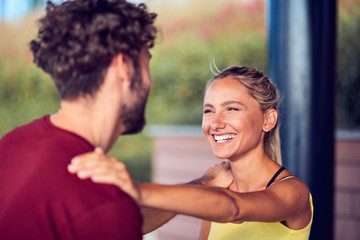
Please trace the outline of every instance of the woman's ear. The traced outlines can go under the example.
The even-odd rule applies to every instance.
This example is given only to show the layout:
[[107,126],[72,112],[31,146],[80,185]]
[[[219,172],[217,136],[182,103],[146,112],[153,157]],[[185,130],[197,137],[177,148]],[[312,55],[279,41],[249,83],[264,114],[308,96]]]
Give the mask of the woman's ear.
[[264,118],[263,131],[268,132],[272,130],[276,125],[278,118],[278,112],[274,109],[268,109],[264,114]]

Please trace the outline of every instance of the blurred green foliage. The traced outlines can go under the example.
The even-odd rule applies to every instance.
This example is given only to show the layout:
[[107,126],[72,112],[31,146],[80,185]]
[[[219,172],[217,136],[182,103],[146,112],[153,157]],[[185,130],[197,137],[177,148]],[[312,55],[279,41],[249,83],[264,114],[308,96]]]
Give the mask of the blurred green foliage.
[[188,32],[181,35],[174,44],[173,49],[163,49],[159,47],[153,50],[153,59],[151,65],[151,73],[153,80],[153,85],[149,101],[147,118],[150,123],[163,124],[189,124],[200,125],[202,117],[202,101],[204,88],[213,75],[210,70],[210,64],[214,59],[218,68],[221,69],[231,65],[241,65],[252,66],[265,71],[266,52],[264,36],[259,36],[249,33],[245,34],[243,38],[238,38],[226,37],[226,35],[209,40],[203,40],[193,33]]
[[32,65],[31,67],[25,67],[23,62],[19,59],[14,59],[11,61],[0,61],[0,109],[1,115],[0,136],[15,127],[21,125],[41,116],[55,111],[59,105],[59,100],[58,95],[53,85],[49,76],[42,73],[41,70]]
[[338,40],[338,57],[337,82],[336,86],[337,92],[336,106],[337,116],[337,129],[343,129],[360,130],[360,46],[359,42],[360,36],[360,0],[343,1],[345,2],[340,1],[339,9]]
[[220,70],[232,65],[252,66],[266,73],[267,52],[266,45],[266,35],[264,23],[264,1],[252,1],[245,3],[233,1],[225,1],[221,3],[208,0],[207,12],[199,11],[205,1],[195,1],[193,6],[187,6],[186,10],[182,9],[169,13],[166,18],[162,19],[162,12],[159,13],[159,29],[164,36],[152,52],[151,73],[153,80],[153,85],[148,104],[147,118],[150,124],[173,124],[200,125],[202,118],[202,102],[204,88],[213,75],[210,69],[210,63],[214,60]]
[[130,174],[135,180],[143,182],[147,182],[151,181],[152,177],[152,153],[153,155],[152,147],[153,145],[152,138],[143,133],[140,134],[121,136],[115,144],[109,153],[109,155],[114,156],[125,163]]

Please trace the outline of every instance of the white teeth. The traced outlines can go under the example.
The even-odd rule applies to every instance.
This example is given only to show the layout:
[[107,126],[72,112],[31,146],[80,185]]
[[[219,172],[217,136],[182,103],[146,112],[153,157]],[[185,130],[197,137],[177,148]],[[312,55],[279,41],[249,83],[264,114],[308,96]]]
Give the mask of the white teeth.
[[214,138],[216,142],[221,143],[234,138],[236,136],[234,135],[222,135],[220,136],[214,135]]

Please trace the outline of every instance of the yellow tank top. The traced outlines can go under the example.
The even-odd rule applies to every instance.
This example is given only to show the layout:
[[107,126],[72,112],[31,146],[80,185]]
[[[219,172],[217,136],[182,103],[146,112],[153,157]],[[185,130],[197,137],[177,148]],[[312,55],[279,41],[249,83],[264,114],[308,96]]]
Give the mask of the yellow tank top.
[[288,228],[279,222],[274,222],[270,223],[264,222],[243,222],[242,224],[224,223],[220,223],[212,222],[209,234],[208,240],[238,240],[242,239],[251,240],[308,240],[309,238],[312,223],[313,219],[313,208],[312,197],[310,194],[310,199],[312,215],[310,223],[304,228],[299,230],[293,230]]

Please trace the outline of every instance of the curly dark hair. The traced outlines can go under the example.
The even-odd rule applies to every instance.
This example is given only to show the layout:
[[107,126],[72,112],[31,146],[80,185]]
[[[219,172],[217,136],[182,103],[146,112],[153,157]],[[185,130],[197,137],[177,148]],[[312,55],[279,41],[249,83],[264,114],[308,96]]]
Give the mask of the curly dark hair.
[[156,17],[156,13],[149,13],[145,4],[136,5],[122,0],[70,0],[57,5],[48,0],[46,8],[46,15],[38,21],[40,25],[37,38],[30,42],[30,46],[33,53],[35,63],[47,73],[50,74],[59,92],[62,99],[73,99],[81,95],[92,94],[98,89],[102,82],[108,67],[114,57],[121,53],[131,58],[136,66],[140,52],[143,47],[153,48],[157,30],[153,24]]

